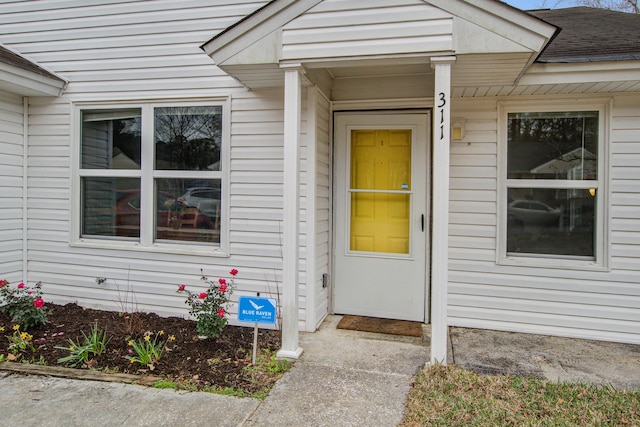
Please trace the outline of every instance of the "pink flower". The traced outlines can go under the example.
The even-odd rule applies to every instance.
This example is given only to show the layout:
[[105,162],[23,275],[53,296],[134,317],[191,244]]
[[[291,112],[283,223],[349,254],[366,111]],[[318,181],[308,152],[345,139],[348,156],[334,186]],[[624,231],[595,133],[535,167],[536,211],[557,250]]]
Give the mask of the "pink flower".
[[44,300],[41,298],[37,298],[33,301],[33,305],[38,309],[42,309],[45,304]]
[[222,278],[221,278],[217,281],[222,285],[226,284],[226,279]]
[[186,286],[183,284],[181,284],[178,289],[178,292],[181,292],[185,290]]
[[18,290],[19,289],[21,289],[25,288],[25,284],[21,282],[21,283],[17,285]]
[[0,279],[0,288],[4,287],[5,286],[9,283],[8,281],[4,279]]
[[222,293],[226,292],[227,288],[228,288],[226,284],[221,284],[219,287],[219,291]]
[[225,310],[221,308],[219,310],[218,308],[217,315],[220,317],[224,317],[225,313]]
[[205,299],[207,298],[207,294],[206,292],[202,292],[201,294],[200,292],[199,299]]
[[238,274],[238,270],[234,268],[232,269],[231,270],[229,274],[233,276],[236,276]]

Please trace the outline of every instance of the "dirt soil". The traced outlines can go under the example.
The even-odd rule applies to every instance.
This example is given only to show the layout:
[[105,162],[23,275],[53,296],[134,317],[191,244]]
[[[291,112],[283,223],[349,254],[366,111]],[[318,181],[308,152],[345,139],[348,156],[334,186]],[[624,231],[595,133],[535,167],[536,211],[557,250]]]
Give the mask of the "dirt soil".
[[[27,351],[20,353],[16,359],[36,363],[43,360],[50,366],[66,366],[58,363],[58,359],[70,355],[69,350],[54,348],[58,346],[69,348],[69,339],[82,342],[83,338],[82,332],[89,335],[95,323],[106,332],[109,338],[106,352],[90,361],[90,367],[79,367],[79,369],[95,369],[103,371],[157,376],[181,384],[186,388],[195,389],[216,388],[220,389],[231,388],[249,394],[257,393],[273,385],[278,377],[264,374],[245,368],[251,365],[253,346],[253,328],[227,326],[218,339],[198,339],[195,321],[174,317],[161,317],[155,314],[141,313],[127,314],[83,308],[75,304],[60,305],[46,304],[51,309],[47,324],[27,331],[33,338],[35,352]],[[151,368],[130,362],[125,356],[131,355],[132,347],[127,344],[130,340],[143,338],[146,332],[151,332],[153,337],[162,330],[164,339],[174,336],[175,340],[167,342],[162,358]],[[258,337],[259,354],[278,351],[280,345],[280,332],[260,329]],[[4,326],[4,332],[0,332],[0,356],[12,359],[8,337],[12,336],[14,323],[0,313],[0,328]]]

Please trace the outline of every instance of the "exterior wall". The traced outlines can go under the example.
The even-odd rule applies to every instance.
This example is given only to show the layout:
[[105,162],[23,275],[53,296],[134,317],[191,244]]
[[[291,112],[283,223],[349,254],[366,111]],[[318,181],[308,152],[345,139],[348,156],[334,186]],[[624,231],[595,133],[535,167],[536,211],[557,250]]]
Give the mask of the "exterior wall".
[[[569,336],[623,342],[640,343],[640,238],[640,172],[640,95],[615,95],[610,120],[609,217],[610,221],[609,250],[610,256],[609,271],[603,271],[496,265],[497,189],[498,178],[496,171],[498,154],[497,135],[497,99],[454,99],[452,116],[466,118],[464,142],[452,142],[451,148],[449,314],[450,325]],[[552,102],[553,98],[545,97],[544,102]],[[603,103],[609,102],[610,97],[603,97]]]
[[24,146],[23,97],[0,91],[0,180],[2,187],[0,193],[0,253],[0,279],[4,279],[10,282],[18,282],[24,280],[22,263],[23,259],[23,170]]
[[330,273],[331,235],[331,170],[331,147],[330,142],[331,126],[329,101],[324,97],[320,95],[316,99],[316,207],[315,252],[316,256],[315,275],[316,291],[315,300],[315,326],[318,327],[329,311],[329,293],[330,287],[323,288],[322,277],[325,273]]
[[[180,3],[121,1],[87,7],[84,1],[60,3],[46,0],[3,5],[3,18],[0,24],[0,41],[65,77],[70,83],[63,96],[56,99],[33,98],[30,103],[28,241],[29,282],[42,281],[46,298],[58,303],[77,302],[83,305],[118,310],[126,303],[135,305],[136,309],[174,315],[187,313],[184,299],[176,294],[178,284],[199,285],[200,268],[210,277],[226,276],[231,266],[239,269],[235,298],[244,294],[276,295],[282,275],[281,234],[283,182],[283,95],[281,89],[248,91],[216,68],[199,46],[211,37],[261,6],[264,2],[235,1],[233,6],[197,0]],[[71,143],[75,125],[71,114],[73,102],[132,100],[198,100],[231,96],[231,134],[229,186],[229,258],[167,251],[113,249],[70,245],[71,210]],[[20,198],[22,168],[12,168],[12,191]],[[306,327],[304,274],[301,274],[300,325]],[[21,217],[20,205],[3,204],[17,218]],[[21,252],[17,233],[11,233],[16,255]],[[104,284],[96,284],[97,277],[108,278]],[[90,33],[86,29],[88,17],[92,17]],[[11,106],[10,112],[17,122],[21,122]],[[17,219],[11,222],[13,227],[21,227]]]
[[451,15],[437,8],[427,5],[422,1],[416,0],[361,2],[346,2],[339,0],[325,0],[302,15],[284,26],[282,36],[282,58],[298,60],[321,57],[334,57],[338,51],[342,57],[359,57],[371,55],[398,54],[424,52],[449,52],[453,50],[453,19]]

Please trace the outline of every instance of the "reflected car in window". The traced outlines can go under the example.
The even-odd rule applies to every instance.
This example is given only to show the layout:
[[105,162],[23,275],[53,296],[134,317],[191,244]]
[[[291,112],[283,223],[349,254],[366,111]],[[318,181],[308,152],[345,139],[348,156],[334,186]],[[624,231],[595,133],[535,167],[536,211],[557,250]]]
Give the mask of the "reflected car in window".
[[197,207],[201,213],[207,216],[211,221],[215,222],[220,214],[220,210],[221,196],[219,188],[211,187],[191,187],[181,196],[189,206]]
[[558,222],[561,214],[561,208],[554,208],[542,202],[534,200],[514,200],[508,204],[508,219],[511,224],[532,225],[550,225]]
[[[117,194],[116,211],[116,235],[127,237],[139,237],[140,233],[140,189],[134,189],[132,190],[118,190]],[[170,219],[169,211],[172,204],[177,198],[168,193],[160,193],[156,200],[156,220],[157,227],[170,227],[169,221]],[[197,215],[195,228],[202,229],[213,229],[214,225],[207,215]]]

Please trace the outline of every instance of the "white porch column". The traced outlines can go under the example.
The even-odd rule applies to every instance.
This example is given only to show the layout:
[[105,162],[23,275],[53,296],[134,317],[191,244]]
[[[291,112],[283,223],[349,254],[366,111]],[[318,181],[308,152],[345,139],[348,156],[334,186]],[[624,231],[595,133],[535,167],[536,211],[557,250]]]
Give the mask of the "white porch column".
[[434,104],[433,115],[433,214],[432,229],[431,326],[432,326],[430,363],[447,363],[448,328],[447,321],[448,265],[448,226],[449,204],[450,104],[451,76],[451,65],[455,60],[455,56],[430,58],[435,72]]
[[282,348],[277,352],[278,357],[298,359],[302,352],[298,339],[299,328],[298,324],[299,274],[299,188],[300,184],[299,169],[299,143],[301,127],[301,65],[285,67],[284,75],[285,79],[284,92],[284,139],[283,238],[282,246],[283,260],[283,274],[281,303],[282,325]]

